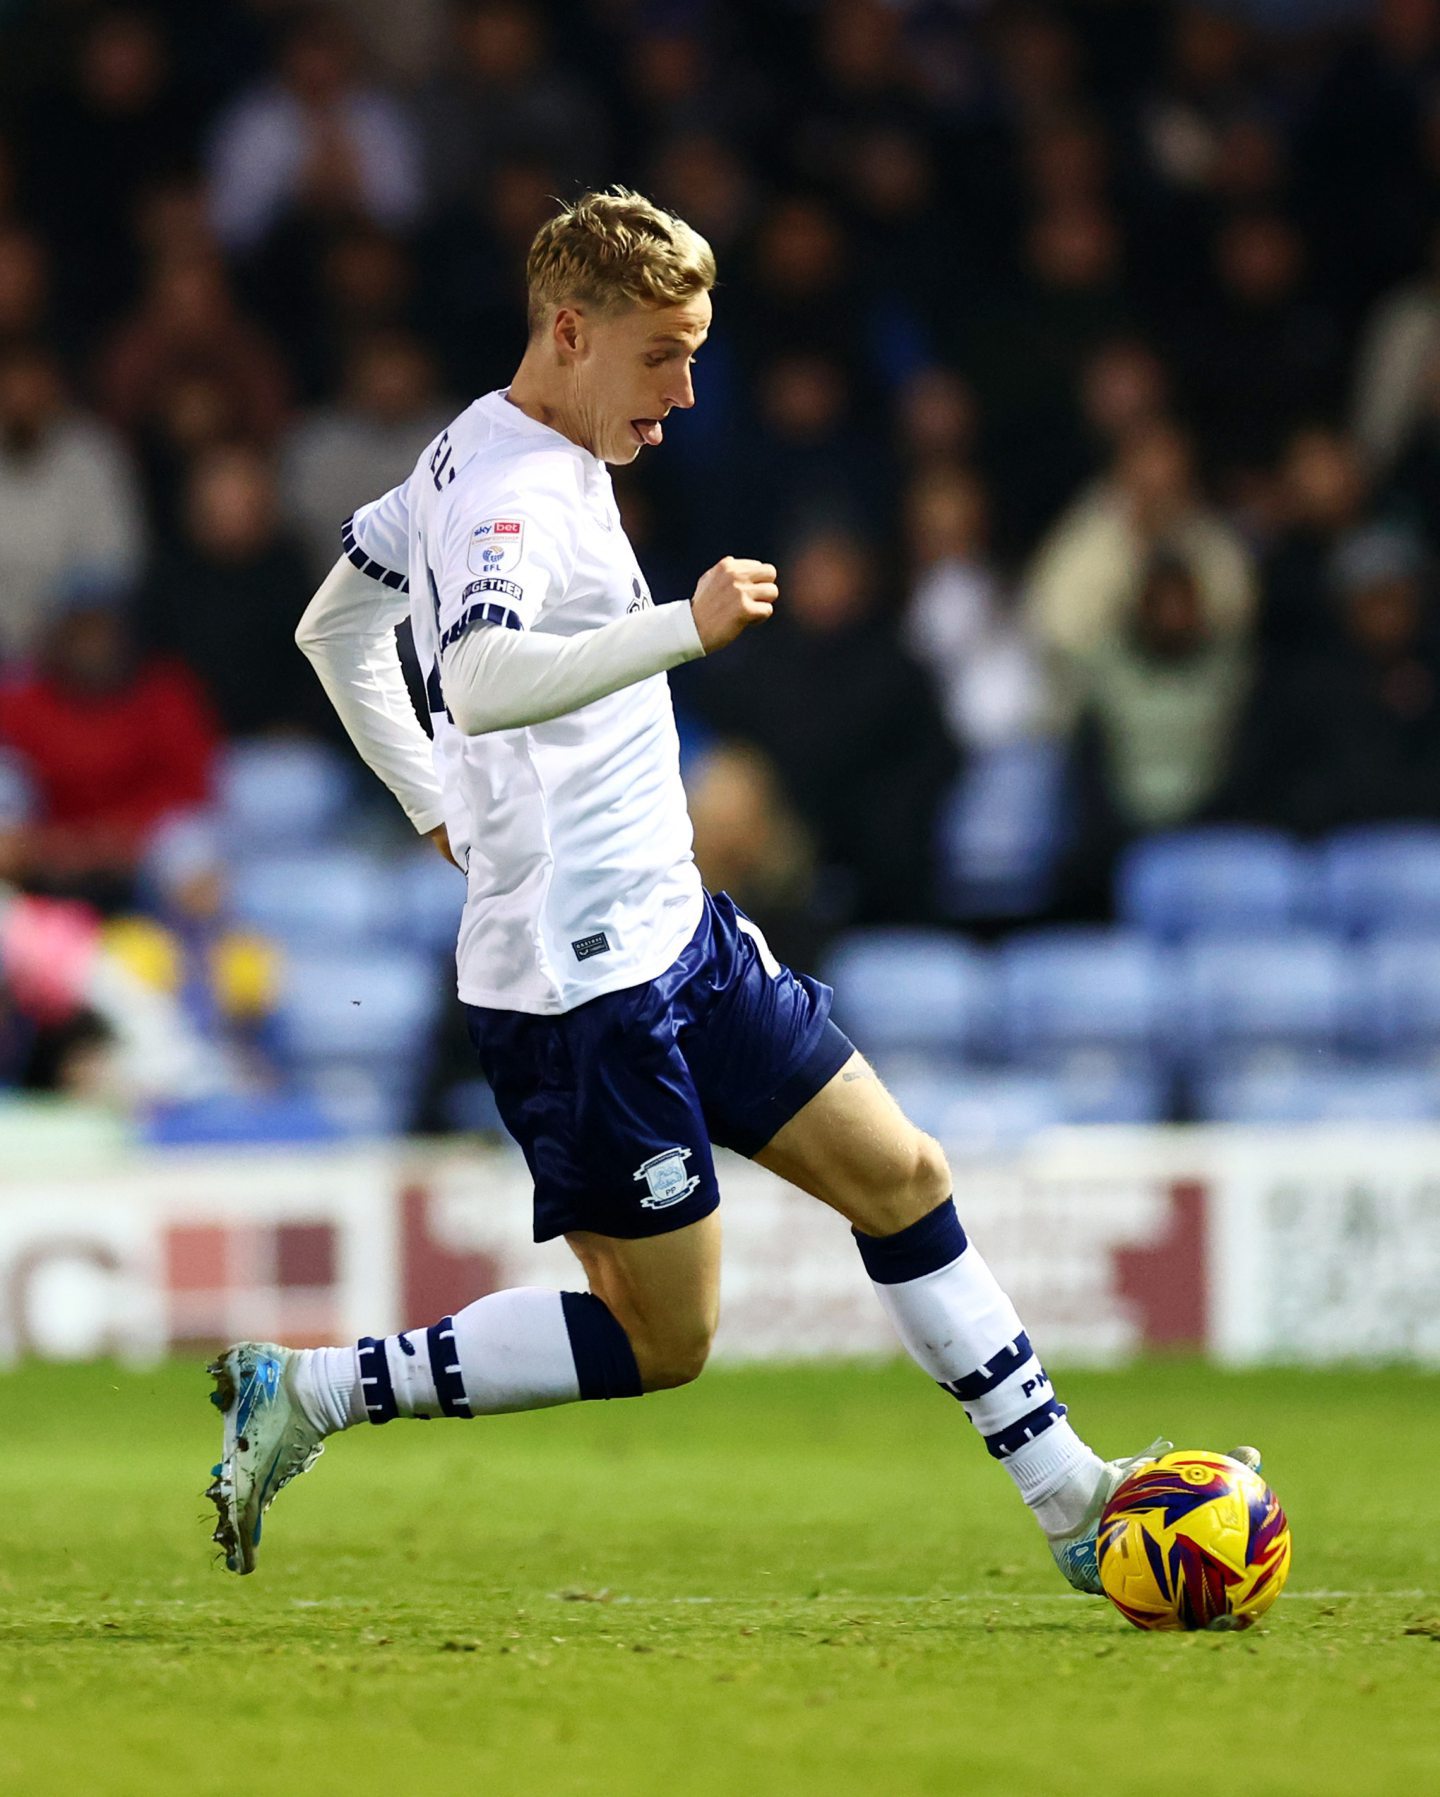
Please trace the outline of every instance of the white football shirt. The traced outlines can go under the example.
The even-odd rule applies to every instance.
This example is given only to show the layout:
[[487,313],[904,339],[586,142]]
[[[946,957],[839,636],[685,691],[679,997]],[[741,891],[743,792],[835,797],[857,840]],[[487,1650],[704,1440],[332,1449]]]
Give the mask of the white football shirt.
[[393,588],[408,580],[415,646],[427,687],[445,824],[468,886],[457,951],[459,997],[466,1003],[540,1014],[562,1013],[593,997],[655,978],[676,959],[698,924],[702,906],[668,681],[659,673],[544,723],[469,737],[456,728],[444,704],[445,652],[473,628],[529,630],[567,636],[597,628],[653,603],[616,508],[608,468],[589,452],[523,413],[499,391],[477,400],[426,448],[408,482],[358,511],[344,530],[345,551],[354,564]]

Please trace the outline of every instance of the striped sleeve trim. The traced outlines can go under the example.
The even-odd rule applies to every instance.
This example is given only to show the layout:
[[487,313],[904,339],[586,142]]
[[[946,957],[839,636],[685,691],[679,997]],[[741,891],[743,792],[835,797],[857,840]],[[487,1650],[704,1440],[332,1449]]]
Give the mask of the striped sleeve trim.
[[397,571],[388,569],[365,554],[358,544],[354,529],[354,519],[353,515],[344,522],[341,531],[342,546],[347,557],[354,566],[389,589],[409,593],[409,577]]
[[518,615],[509,608],[493,602],[485,602],[473,605],[442,634],[439,645],[442,652],[458,640],[473,626],[479,624],[488,624],[520,631],[523,627]]

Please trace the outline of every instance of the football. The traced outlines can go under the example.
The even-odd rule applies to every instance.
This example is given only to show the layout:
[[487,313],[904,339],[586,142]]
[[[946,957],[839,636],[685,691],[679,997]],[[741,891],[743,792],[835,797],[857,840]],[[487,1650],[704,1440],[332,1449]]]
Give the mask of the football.
[[1139,1629],[1187,1630],[1248,1627],[1272,1605],[1286,1581],[1291,1557],[1291,1537],[1285,1514],[1265,1479],[1239,1462],[1214,1452],[1177,1451],[1139,1468],[1119,1485],[1102,1512],[1096,1547],[1102,1588],[1120,1613]]

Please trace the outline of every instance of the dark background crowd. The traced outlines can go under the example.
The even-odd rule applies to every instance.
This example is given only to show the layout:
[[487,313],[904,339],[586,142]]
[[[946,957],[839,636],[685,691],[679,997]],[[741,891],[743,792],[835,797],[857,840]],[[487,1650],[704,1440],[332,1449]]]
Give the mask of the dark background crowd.
[[[724,552],[774,558],[784,594],[773,624],[674,679],[702,871],[765,919],[781,952],[808,963],[848,927],[924,923],[994,932],[1017,920],[1106,920],[1126,848],[1149,833],[1218,822],[1267,824],[1311,841],[1362,822],[1440,820],[1440,0],[1072,0],[337,0],[327,5],[0,0],[0,872],[12,891],[81,907],[112,952],[260,1076],[284,972],[230,888],[245,868],[226,815],[245,747],[283,745],[272,779],[340,751],[333,721],[291,634],[353,508],[405,478],[423,443],[475,394],[506,382],[522,350],[524,249],[559,195],[622,181],[681,213],[712,241],[720,268],[713,332],[695,370],[699,402],[616,486],[654,592],[678,598]],[[0,1004],[0,1079],[85,1087],[107,1027],[91,1005],[34,1004],[23,976]],[[404,832],[362,782],[318,818],[345,850],[384,860]],[[432,1087],[403,1121],[456,1121]]]

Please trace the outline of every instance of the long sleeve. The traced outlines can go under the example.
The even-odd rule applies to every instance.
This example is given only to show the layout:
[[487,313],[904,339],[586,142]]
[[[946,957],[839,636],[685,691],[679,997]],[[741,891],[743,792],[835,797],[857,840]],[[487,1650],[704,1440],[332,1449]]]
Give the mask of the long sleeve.
[[469,736],[539,723],[577,709],[622,688],[704,654],[690,605],[676,603],[632,613],[605,625],[570,636],[484,625],[473,626],[443,653],[442,684],[446,703],[459,729]]
[[404,679],[394,635],[395,625],[406,615],[407,601],[342,558],[336,563],[307,608],[296,631],[296,641],[314,667],[331,702],[362,758],[394,795],[419,833],[429,833],[443,822],[440,786],[434,770],[430,741],[416,717]]

